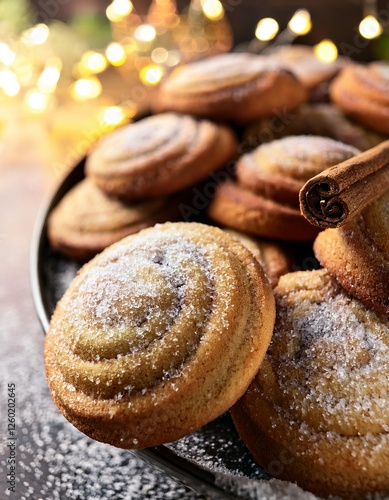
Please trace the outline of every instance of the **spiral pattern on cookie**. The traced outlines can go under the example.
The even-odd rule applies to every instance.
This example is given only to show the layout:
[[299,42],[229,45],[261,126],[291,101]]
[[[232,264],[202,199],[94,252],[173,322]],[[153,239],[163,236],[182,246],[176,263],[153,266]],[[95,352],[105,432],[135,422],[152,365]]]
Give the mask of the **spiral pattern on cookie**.
[[48,235],[52,248],[70,257],[85,261],[91,258],[106,247],[128,235],[139,231],[156,223],[179,219],[179,211],[173,198],[163,197],[129,203],[114,197],[109,197],[88,178],[82,181],[69,191],[50,215],[48,221]]
[[386,62],[376,62],[366,65],[353,65],[345,68],[336,79],[332,85],[330,91],[331,98],[339,107],[359,121],[377,131],[385,134],[389,134],[389,92],[388,88],[389,80],[389,64]]
[[[389,319],[369,309],[362,303],[348,295],[324,269],[318,271],[293,273],[281,277],[276,292],[277,317],[273,338],[264,362],[253,383],[234,411],[238,428],[257,460],[276,476],[276,456],[288,457],[278,471],[280,477],[296,481],[302,486],[322,495],[338,495],[355,498],[373,491],[386,491],[389,487],[389,415],[388,411],[389,383]],[[247,442],[249,428],[257,430],[254,443]]]
[[105,136],[92,151],[86,162],[86,172],[99,187],[109,194],[131,199],[155,197],[173,193],[192,185],[206,177],[210,172],[221,167],[236,154],[237,146],[235,137],[230,128],[203,120],[199,121],[190,116],[171,113],[166,113],[149,117],[121,128]]
[[169,75],[161,84],[154,103],[154,109],[158,111],[172,111],[183,112],[218,120],[230,120],[242,123],[246,123],[259,117],[274,115],[275,111],[288,111],[296,108],[307,99],[307,92],[299,80],[287,70],[273,62],[271,58],[247,53],[232,53],[219,55],[202,60],[189,63],[178,68]]
[[109,248],[84,267],[59,304],[52,320],[46,343],[47,376],[55,402],[64,414],[75,426],[96,439],[122,447],[141,448],[177,439],[206,423],[228,409],[242,394],[255,374],[263,357],[272,333],[274,307],[271,289],[260,267],[248,250],[217,228],[195,224],[162,224],[127,238]]

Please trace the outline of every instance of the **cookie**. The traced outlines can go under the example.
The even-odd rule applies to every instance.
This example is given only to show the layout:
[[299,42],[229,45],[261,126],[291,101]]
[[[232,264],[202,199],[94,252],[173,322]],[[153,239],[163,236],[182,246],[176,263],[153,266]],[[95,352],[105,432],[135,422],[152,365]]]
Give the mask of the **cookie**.
[[280,276],[289,272],[295,261],[291,253],[285,248],[273,241],[257,238],[241,232],[228,228],[224,228],[224,231],[241,242],[246,248],[250,250],[253,255],[262,266],[266,275],[269,280],[272,287],[276,286],[279,280]]
[[189,63],[174,70],[161,84],[153,106],[155,111],[176,111],[217,120],[225,120],[240,123],[247,123],[257,118],[272,115],[278,112],[286,112],[296,108],[307,99],[307,93],[304,87],[294,75],[273,62],[272,58],[245,53],[233,53],[220,55]]
[[293,273],[282,276],[275,291],[277,316],[272,342],[260,370],[246,393],[232,410],[233,420],[240,434],[257,462],[275,477],[292,481],[322,497],[337,496],[344,498],[366,498],[376,492],[389,492],[389,415],[388,411],[389,377],[389,319],[369,309],[362,303],[349,295],[324,269],[318,271]]
[[180,219],[178,203],[173,197],[163,197],[130,203],[108,196],[102,191],[89,179],[84,179],[67,193],[51,213],[48,219],[47,233],[52,248],[69,257],[81,261],[88,260],[108,246],[128,235],[135,233],[158,222],[175,221]]
[[146,118],[121,128],[105,136],[91,152],[86,161],[86,173],[100,189],[111,195],[133,200],[163,196],[177,192],[194,184],[207,177],[212,171],[222,168],[228,160],[234,158],[237,152],[237,142],[234,134],[230,128],[212,123],[206,120],[196,120],[190,116],[171,113],[167,113]]
[[327,103],[323,103],[315,104],[309,103],[301,105],[298,109],[291,113],[270,117],[263,118],[250,125],[244,133],[244,137],[245,143],[249,146],[254,147],[266,142],[292,135],[312,135],[328,137],[333,139],[353,146],[362,151],[364,151],[373,147],[387,139],[385,135],[376,132],[369,128],[362,125],[346,116],[343,111],[333,104]]
[[341,227],[334,229],[327,229],[318,236],[314,243],[314,251],[317,258],[320,262],[350,294],[356,297],[371,307],[384,314],[389,314],[389,191],[387,193],[364,209],[360,215]]
[[89,437],[126,449],[142,448],[176,440],[214,419],[231,407],[243,394],[258,370],[271,339],[275,313],[272,289],[261,267],[249,250],[220,229],[195,223],[168,223],[147,229],[126,238],[108,248],[83,267],[57,306],[51,321],[45,344],[45,358],[47,378],[54,402],[69,421]]
[[330,89],[330,95],[332,100],[346,113],[358,121],[379,132],[385,134],[389,134],[389,64],[386,62],[375,62],[365,65],[358,65],[356,64],[346,67],[334,81]]

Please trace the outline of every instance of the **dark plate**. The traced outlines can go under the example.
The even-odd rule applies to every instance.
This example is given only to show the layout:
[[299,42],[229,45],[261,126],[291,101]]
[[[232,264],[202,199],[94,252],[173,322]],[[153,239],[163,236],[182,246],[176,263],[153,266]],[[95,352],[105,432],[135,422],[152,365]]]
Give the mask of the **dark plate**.
[[[268,479],[269,477],[254,461],[236,431],[229,415],[226,414],[192,434],[174,443],[135,452],[141,457],[159,467],[197,491],[213,498],[233,498],[238,491],[241,498],[250,498],[255,488],[255,479]],[[68,259],[51,250],[47,237],[47,219],[49,214],[67,192],[84,177],[84,161],[82,161],[68,174],[38,218],[33,237],[31,253],[31,279],[34,302],[42,326],[45,332],[56,304],[67,288],[80,266],[77,262]]]

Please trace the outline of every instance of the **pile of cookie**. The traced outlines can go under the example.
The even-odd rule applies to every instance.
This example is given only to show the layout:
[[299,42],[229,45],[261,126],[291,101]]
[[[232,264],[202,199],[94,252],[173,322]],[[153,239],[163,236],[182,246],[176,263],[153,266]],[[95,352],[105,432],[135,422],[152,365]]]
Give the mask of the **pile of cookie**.
[[[384,194],[341,228],[319,231],[300,214],[298,193],[307,180],[325,169],[349,159],[384,140],[389,133],[389,66],[379,62],[360,66],[342,58],[332,64],[319,63],[309,48],[298,47],[268,57],[239,53],[221,55],[182,66],[164,79],[153,102],[153,115],[116,130],[98,142],[86,159],[86,178],[64,197],[48,219],[48,234],[52,248],[80,261],[88,260],[58,304],[46,338],[45,355],[48,382],[55,402],[67,419],[92,438],[124,448],[138,449],[180,439],[230,409],[236,428],[258,463],[275,476],[293,481],[316,494],[357,498],[389,489],[389,193]],[[311,271],[298,271],[293,251],[301,242],[305,252],[313,243],[314,254],[324,268]],[[184,220],[199,193],[209,200],[198,213],[197,221]]]

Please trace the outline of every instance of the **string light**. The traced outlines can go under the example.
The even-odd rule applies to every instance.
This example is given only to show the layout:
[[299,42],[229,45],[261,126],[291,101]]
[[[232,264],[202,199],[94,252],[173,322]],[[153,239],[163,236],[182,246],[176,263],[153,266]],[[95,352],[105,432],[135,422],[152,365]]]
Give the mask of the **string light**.
[[59,58],[54,58],[56,59],[49,60],[45,68],[39,77],[37,83],[39,90],[50,93],[55,91],[58,82],[61,74],[62,64]]
[[11,97],[15,96],[19,93],[20,89],[20,83],[18,82],[16,74],[12,71],[8,69],[3,69],[5,70],[0,71],[0,86],[3,91],[6,95]]
[[126,54],[124,49],[123,46],[118,43],[113,42],[115,43],[111,43],[107,46],[105,54],[108,60],[111,64],[115,66],[119,66],[123,65],[126,60]]
[[168,59],[169,55],[169,53],[166,49],[162,47],[159,47],[154,49],[151,53],[151,58],[154,63],[161,64],[165,63]]
[[91,73],[100,73],[107,68],[107,61],[104,55],[100,53],[93,51],[86,51],[82,56],[81,60],[81,64],[83,68],[87,70]]
[[106,15],[108,19],[112,22],[118,22],[124,19],[128,15],[132,12],[133,8],[132,2],[129,0],[115,0],[106,8]]
[[256,38],[261,41],[270,41],[275,37],[279,30],[279,26],[276,20],[272,18],[263,18],[258,22],[255,33]]
[[49,99],[47,95],[37,90],[34,89],[27,92],[24,99],[24,103],[31,112],[35,114],[40,114],[44,112],[48,108]]
[[154,86],[158,84],[161,80],[164,75],[164,71],[163,67],[156,65],[151,65],[146,66],[142,68],[139,74],[140,80],[146,85],[150,86]]
[[224,9],[222,3],[218,0],[202,0],[201,3],[202,10],[205,16],[209,19],[213,21],[216,21],[221,19],[224,15]]
[[376,38],[382,34],[383,30],[382,26],[379,22],[374,15],[368,15],[359,23],[359,31],[362,36],[367,39],[372,39]]
[[134,31],[134,36],[138,41],[143,42],[150,42],[154,40],[156,36],[156,31],[154,27],[150,25],[146,24],[142,24],[136,28],[135,33]]
[[44,44],[47,40],[49,35],[49,29],[47,25],[43,24],[38,24],[23,32],[21,39],[25,44],[32,45],[40,45]]
[[290,20],[288,24],[289,29],[297,36],[302,36],[307,34],[311,31],[312,27],[311,17],[309,11],[305,9],[298,9],[294,14]]
[[5,43],[0,43],[0,61],[3,65],[7,66],[11,66],[15,61],[16,57],[16,55],[12,49]]
[[314,46],[314,52],[316,57],[322,62],[326,63],[330,63],[336,60],[338,55],[338,51],[336,46],[330,39],[325,39],[318,44]]
[[83,101],[89,99],[93,99],[99,96],[102,91],[102,87],[100,81],[95,77],[91,77],[89,78],[83,78],[76,81],[71,87],[71,95],[74,100],[79,101]]

